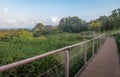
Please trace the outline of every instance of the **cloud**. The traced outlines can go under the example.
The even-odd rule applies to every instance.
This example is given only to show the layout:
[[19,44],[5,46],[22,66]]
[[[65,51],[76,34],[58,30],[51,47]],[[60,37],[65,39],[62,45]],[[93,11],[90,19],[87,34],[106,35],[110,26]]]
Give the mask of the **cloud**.
[[59,22],[60,18],[59,18],[55,16],[54,16],[47,18],[42,19],[38,17],[28,18],[29,17],[17,16],[10,16],[10,14],[6,13],[10,10],[7,8],[2,8],[2,11],[0,15],[0,28],[34,28],[32,27],[36,26],[37,23],[43,23],[45,25],[57,25]]
[[57,17],[50,17],[50,18],[53,24],[54,23],[58,23],[60,19]]
[[52,17],[44,19],[34,17],[32,18],[28,18],[21,16],[14,17],[12,16],[6,15],[2,14],[4,15],[0,15],[0,28],[31,28],[35,27],[37,23],[43,23],[45,25],[53,25],[53,26],[57,24],[58,24],[60,19],[57,17]]
[[4,13],[5,12],[8,12],[8,8],[3,8]]
[[6,16],[0,15],[0,28],[31,28],[35,26],[36,22],[33,21],[33,19],[29,19],[22,17],[16,17]]

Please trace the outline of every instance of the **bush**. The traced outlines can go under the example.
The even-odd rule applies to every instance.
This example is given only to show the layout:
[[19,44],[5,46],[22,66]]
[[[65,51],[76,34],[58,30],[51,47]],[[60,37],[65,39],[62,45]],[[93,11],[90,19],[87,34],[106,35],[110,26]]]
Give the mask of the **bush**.
[[[79,35],[77,34],[69,34],[69,33],[49,35],[45,36],[35,37],[31,39],[28,39],[32,37],[31,33],[27,31],[21,30],[19,31],[18,32],[19,35],[12,36],[14,37],[8,41],[6,41],[0,40],[0,66],[7,64],[24,59],[29,58],[34,56],[39,55],[43,53],[57,49],[65,46],[77,43],[81,41],[83,39],[78,39]],[[54,66],[59,63],[60,63],[58,56],[57,55],[57,59],[56,56],[49,56],[51,57],[46,57],[45,59],[32,62],[32,63],[21,66],[10,70],[2,73],[0,76],[3,77],[35,77],[41,73],[42,73],[48,69]],[[62,38],[61,36],[62,34]]]

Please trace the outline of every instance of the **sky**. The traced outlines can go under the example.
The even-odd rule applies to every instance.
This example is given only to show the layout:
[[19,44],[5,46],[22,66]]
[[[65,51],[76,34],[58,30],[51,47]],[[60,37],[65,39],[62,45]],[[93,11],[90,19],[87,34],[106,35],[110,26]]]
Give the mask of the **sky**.
[[120,8],[120,0],[0,0],[0,28],[33,28],[36,24],[37,23],[43,23],[45,25],[57,25],[59,22],[61,18],[71,16],[77,16],[82,19],[88,21],[98,18],[100,16],[106,15],[110,15],[112,10],[119,8]]

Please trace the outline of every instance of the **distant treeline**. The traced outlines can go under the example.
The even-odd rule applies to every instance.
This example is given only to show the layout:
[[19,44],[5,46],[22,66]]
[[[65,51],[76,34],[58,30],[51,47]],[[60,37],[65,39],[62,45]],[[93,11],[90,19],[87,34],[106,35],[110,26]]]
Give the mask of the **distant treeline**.
[[[119,29],[120,27],[120,8],[118,9],[116,9],[111,12],[111,15],[107,16],[101,16],[98,18],[94,20],[89,21],[91,22],[85,22],[87,21],[83,20],[76,16],[63,18],[60,20],[59,24],[55,26],[49,25],[46,26],[41,23],[37,23],[35,27],[31,30],[22,29],[16,30],[9,30],[4,32],[4,30],[2,31],[0,31],[0,39],[1,37],[3,38],[7,36],[7,38],[11,38],[10,37],[14,35],[20,37],[24,36],[25,37],[27,38],[28,36],[37,37],[42,36],[40,35],[55,34],[59,33],[64,32],[79,33],[83,31],[106,31],[114,29]],[[9,37],[8,36],[9,34]]]
[[120,26],[120,9],[116,9],[112,11],[111,14],[112,15],[106,16],[100,16],[98,19],[92,20],[89,22],[87,22],[83,20],[76,16],[70,17],[71,16],[64,18],[62,18],[57,26],[45,26],[41,23],[38,23],[33,30],[35,36],[39,36],[41,34],[47,34],[53,32],[62,32],[60,31],[67,32],[72,32],[76,33],[89,30],[100,31],[106,31],[119,28]]

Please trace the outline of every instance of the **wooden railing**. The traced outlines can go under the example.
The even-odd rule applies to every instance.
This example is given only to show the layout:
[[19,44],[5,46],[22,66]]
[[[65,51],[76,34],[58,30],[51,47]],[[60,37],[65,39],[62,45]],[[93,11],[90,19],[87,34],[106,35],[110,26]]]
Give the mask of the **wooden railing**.
[[[97,43],[97,50],[102,46],[106,38],[105,34],[101,34],[101,35],[97,37],[90,40],[89,40],[79,43],[73,45],[67,46],[63,48],[58,49],[44,54],[39,55],[34,57],[19,61],[6,65],[2,66],[0,66],[0,72],[2,72],[16,67],[21,66],[34,61],[39,60],[48,56],[59,53],[60,52],[64,52],[65,55],[64,60],[65,64],[64,62],[65,68],[64,66],[65,70],[65,77],[69,77],[70,74],[69,73],[70,69],[69,71],[69,67],[70,61],[69,63],[70,57],[69,59],[70,54],[69,56],[70,52],[69,50],[72,48],[82,45],[84,45],[84,67],[86,65],[88,60],[87,59],[87,50],[88,52],[87,48],[87,44],[90,42],[92,42],[92,56],[94,56],[95,52],[95,46]],[[98,41],[95,41],[96,40]]]

